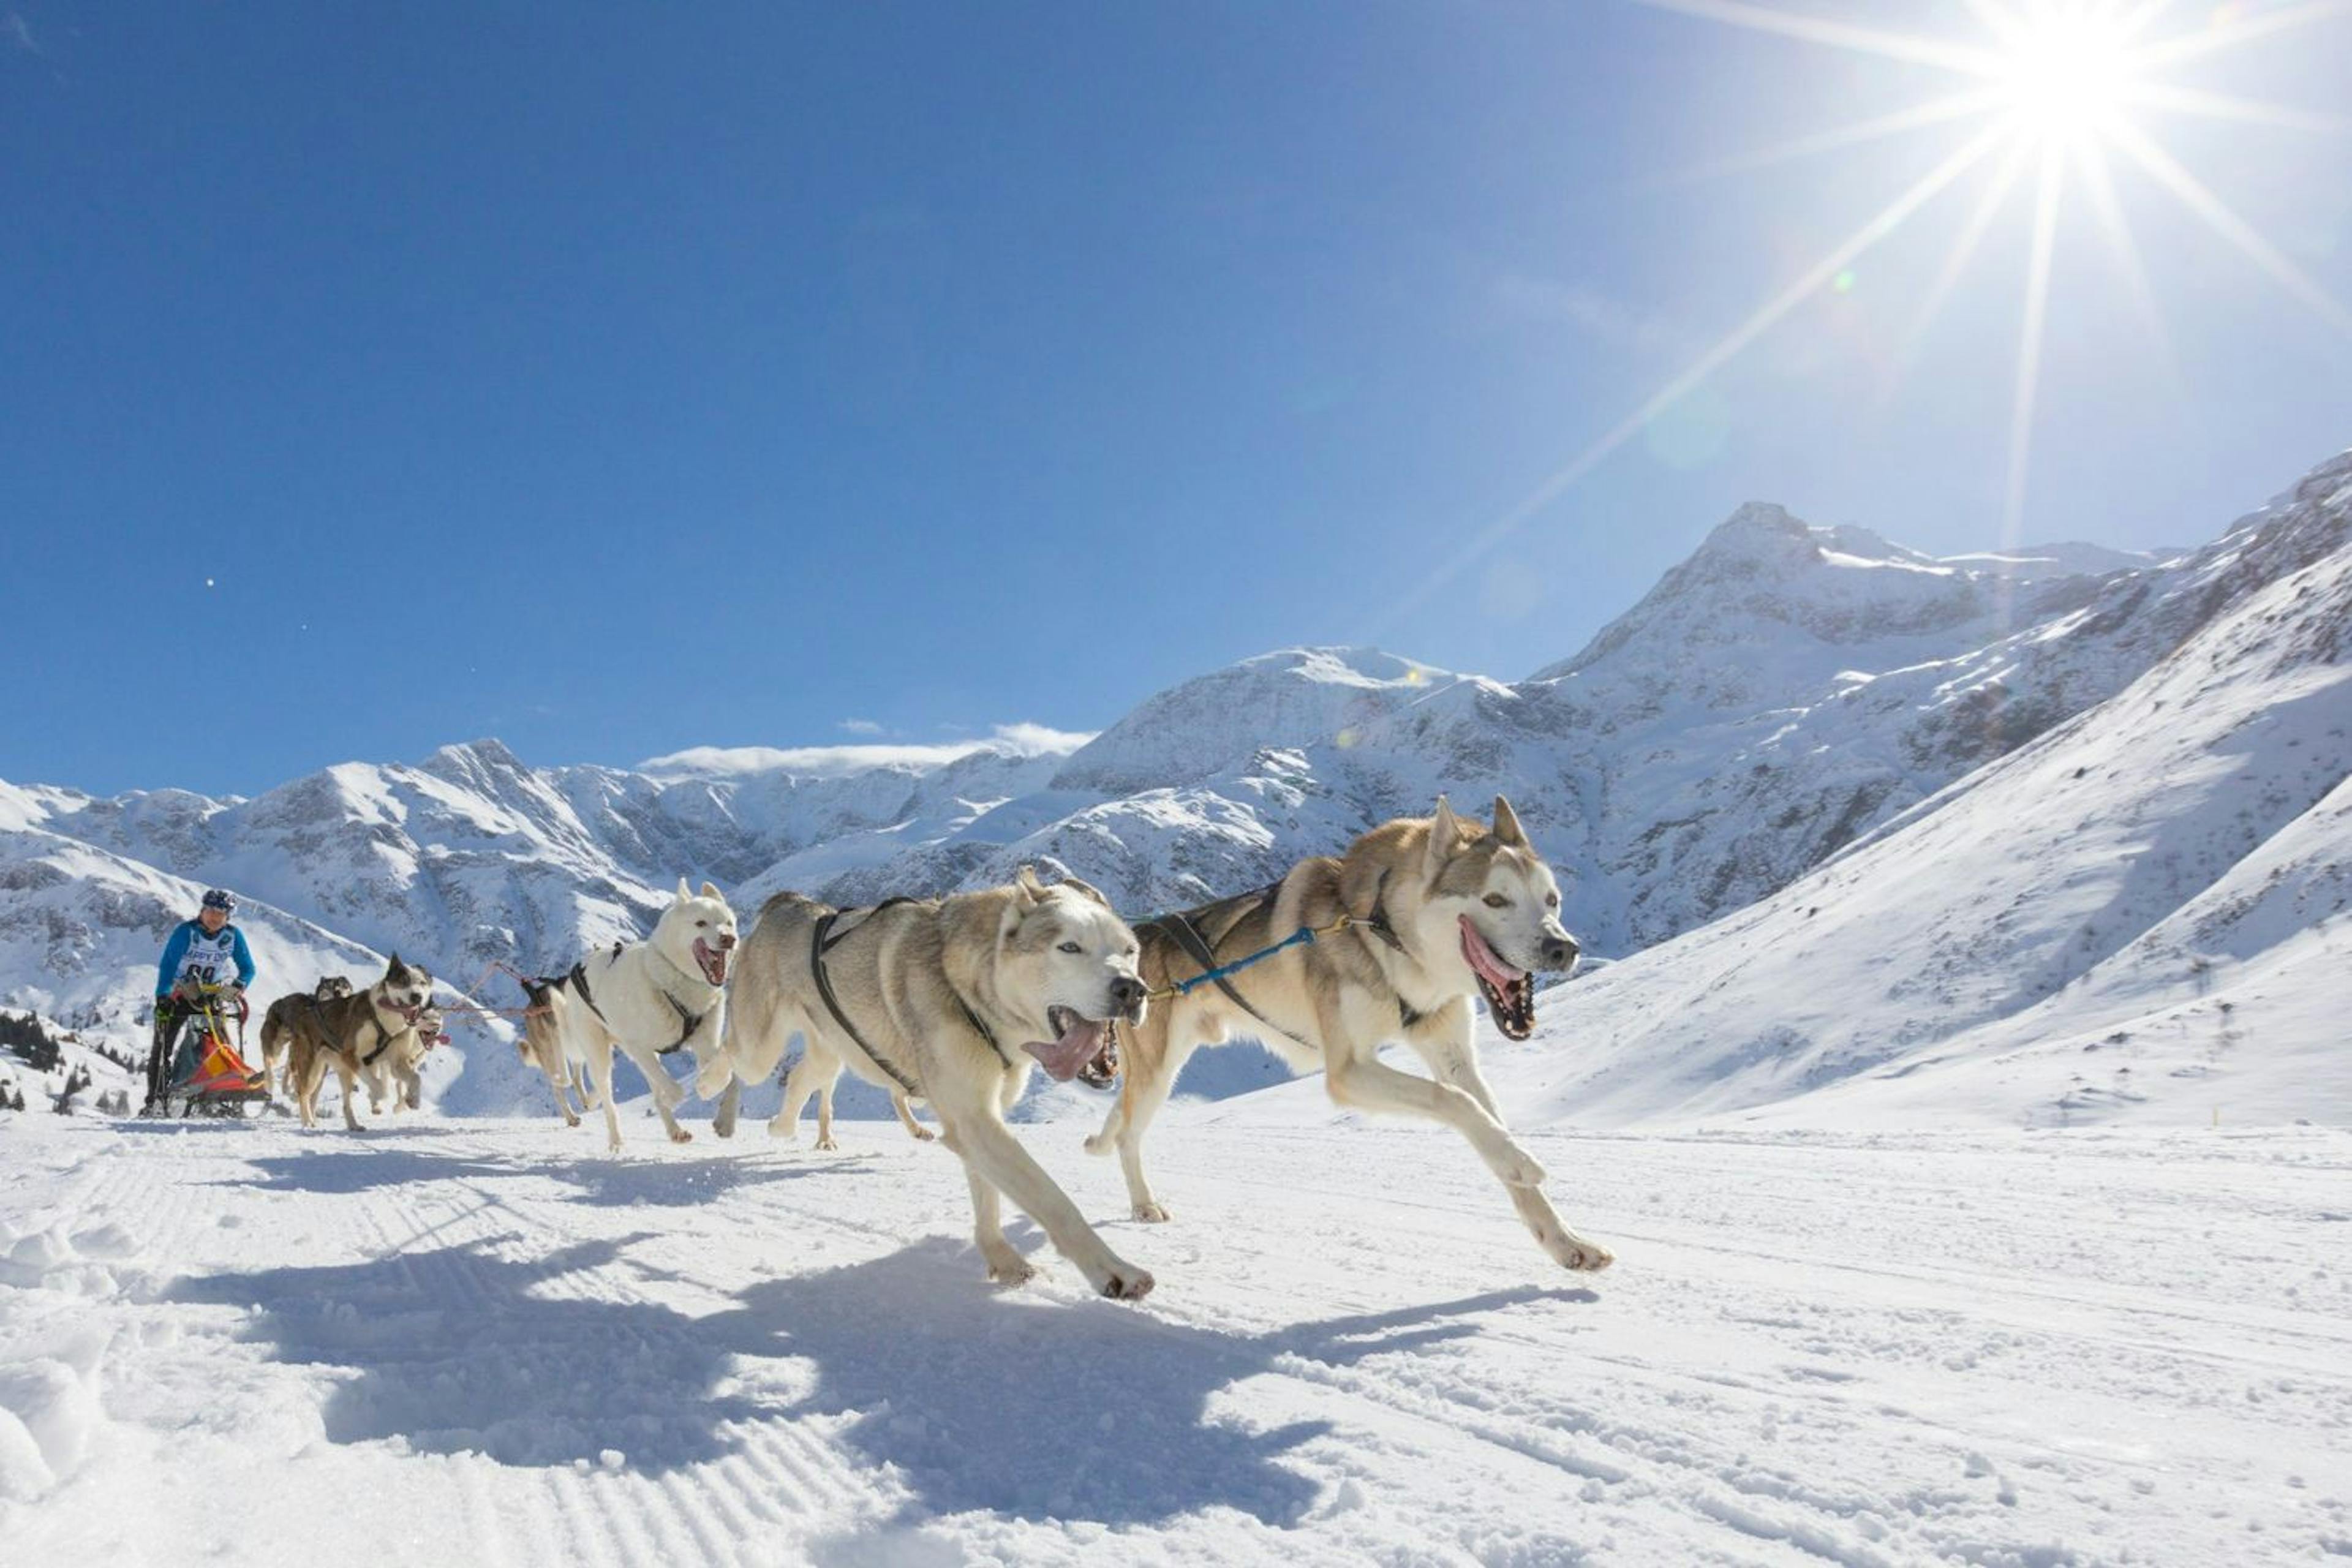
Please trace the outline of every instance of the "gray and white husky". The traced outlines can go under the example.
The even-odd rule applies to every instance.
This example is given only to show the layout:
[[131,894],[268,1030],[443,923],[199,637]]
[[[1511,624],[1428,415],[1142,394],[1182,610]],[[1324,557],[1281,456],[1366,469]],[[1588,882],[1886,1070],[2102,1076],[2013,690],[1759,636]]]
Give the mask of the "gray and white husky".
[[[1074,879],[1046,888],[1024,867],[1014,884],[934,900],[898,900],[868,910],[839,910],[789,892],[768,900],[743,946],[728,1022],[727,1064],[698,1082],[706,1096],[720,1089],[730,1070],[745,1084],[766,1080],[795,1032],[806,1042],[794,1083],[827,1082],[844,1068],[900,1099],[928,1100],[939,1121],[939,1142],[963,1160],[975,1214],[975,1239],[993,1280],[1018,1284],[1035,1272],[1002,1232],[1001,1196],[1036,1220],[1055,1247],[1105,1296],[1137,1300],[1153,1289],[1153,1276],[1116,1255],[1009,1129],[1003,1115],[1020,1097],[1033,1067],[1108,1087],[1118,1070],[1114,1021],[1131,1025],[1144,1017],[1145,988],[1136,971],[1138,939],[1097,890]],[[770,1130],[782,1136],[803,1098],[788,1083],[784,1109]]]

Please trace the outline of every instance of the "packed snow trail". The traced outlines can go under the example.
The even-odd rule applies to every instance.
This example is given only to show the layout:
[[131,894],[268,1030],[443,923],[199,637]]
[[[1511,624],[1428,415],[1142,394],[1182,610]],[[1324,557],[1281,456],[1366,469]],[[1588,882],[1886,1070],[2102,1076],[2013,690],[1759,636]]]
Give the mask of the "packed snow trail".
[[547,1119],[306,1133],[280,1125],[163,1127],[27,1115],[0,1127],[0,1534],[10,1563],[2245,1563],[2352,1554],[2352,1134],[2333,1131],[1530,1138],[1570,1221],[1618,1248],[1619,1267],[1589,1282],[1551,1271],[1459,1140],[1411,1126],[1286,1127],[1177,1107],[1153,1148],[1173,1225],[1128,1223],[1116,1167],[1084,1156],[1072,1121],[1023,1130],[1048,1167],[1161,1284],[1139,1308],[1097,1300],[1057,1258],[1023,1289],[985,1284],[957,1162],[882,1123],[845,1123],[839,1154],[745,1140],[668,1149],[633,1114],[621,1159]]

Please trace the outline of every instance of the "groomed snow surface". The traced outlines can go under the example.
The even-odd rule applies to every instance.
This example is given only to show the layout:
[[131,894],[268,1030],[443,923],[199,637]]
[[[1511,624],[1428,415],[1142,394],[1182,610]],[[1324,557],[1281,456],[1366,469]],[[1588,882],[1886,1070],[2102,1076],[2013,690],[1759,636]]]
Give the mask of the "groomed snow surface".
[[2326,1128],[1985,1131],[1940,1134],[1528,1135],[1570,1220],[1618,1248],[1618,1268],[1589,1281],[1551,1270],[1456,1137],[1410,1124],[1286,1124],[1179,1104],[1157,1126],[1150,1152],[1174,1224],[1129,1224],[1116,1168],[1084,1156],[1071,1119],[1024,1127],[1030,1147],[1160,1288],[1139,1307],[1095,1300],[1065,1263],[1013,1290],[984,1282],[958,1162],[881,1122],[845,1122],[838,1153],[745,1138],[671,1149],[635,1113],[618,1159],[553,1121],[405,1120],[354,1134],[268,1124],[162,1126],[35,1113],[12,1118],[0,1201],[0,1560],[17,1565],[844,1563],[2253,1563],[2352,1557],[2352,1133]]

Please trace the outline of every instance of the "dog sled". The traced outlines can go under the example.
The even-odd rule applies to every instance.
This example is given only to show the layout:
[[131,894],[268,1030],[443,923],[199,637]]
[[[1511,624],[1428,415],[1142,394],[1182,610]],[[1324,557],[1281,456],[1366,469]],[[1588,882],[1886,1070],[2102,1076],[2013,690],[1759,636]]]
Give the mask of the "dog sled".
[[159,1035],[150,1047],[147,1099],[140,1113],[144,1118],[205,1116],[243,1119],[247,1106],[269,1104],[265,1073],[248,1063],[244,1053],[244,1030],[250,1011],[244,998],[217,984],[201,984],[168,1042]]

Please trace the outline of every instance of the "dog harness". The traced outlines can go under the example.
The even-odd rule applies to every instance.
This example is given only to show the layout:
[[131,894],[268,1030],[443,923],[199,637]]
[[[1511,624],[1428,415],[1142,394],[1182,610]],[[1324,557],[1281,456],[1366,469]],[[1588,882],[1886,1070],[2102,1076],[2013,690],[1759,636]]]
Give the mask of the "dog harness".
[[[902,905],[927,902],[908,897],[897,897],[865,910],[829,910],[818,919],[812,930],[810,963],[820,995],[833,1017],[868,1058],[910,1096],[921,1097],[922,1092],[916,1081],[869,1042],[845,1013],[831,983],[825,961],[827,952],[879,912]],[[947,984],[968,1023],[983,1039],[1008,1069],[1013,1064],[994,1034],[950,981]],[[835,926],[844,915],[859,916],[848,928],[834,935]]]
[[[656,1055],[667,1056],[683,1047],[700,1026],[708,1014],[691,1012],[665,989],[656,984],[656,991],[677,1016],[681,1026],[678,1037],[669,1044],[656,1048]],[[574,964],[569,974],[543,984],[568,983],[574,986],[582,999],[609,1029],[611,1023],[592,996],[583,960]],[[611,951],[610,958],[617,961],[627,944],[617,941]]]
[[[1229,977],[1294,945],[1312,942],[1322,935],[1353,927],[1367,930],[1395,951],[1404,951],[1384,909],[1386,870],[1376,884],[1373,910],[1362,919],[1347,914],[1324,928],[1304,927],[1279,942],[1231,963],[1220,964],[1213,945],[1200,933],[1196,921],[1241,904],[1244,906],[1227,930],[1277,899],[1282,883],[1280,879],[1251,893],[1139,922],[1136,931],[1157,928],[1168,934],[1203,972],[1189,979],[1171,983],[1165,993],[1182,997],[1202,984],[1213,984],[1224,996],[1264,1025],[1288,1038],[1299,1039],[1258,1011],[1234,985]],[[1397,1001],[1402,1025],[1409,1029],[1423,1017],[1400,995]],[[1298,1041],[1319,1050],[1313,1041]]]

